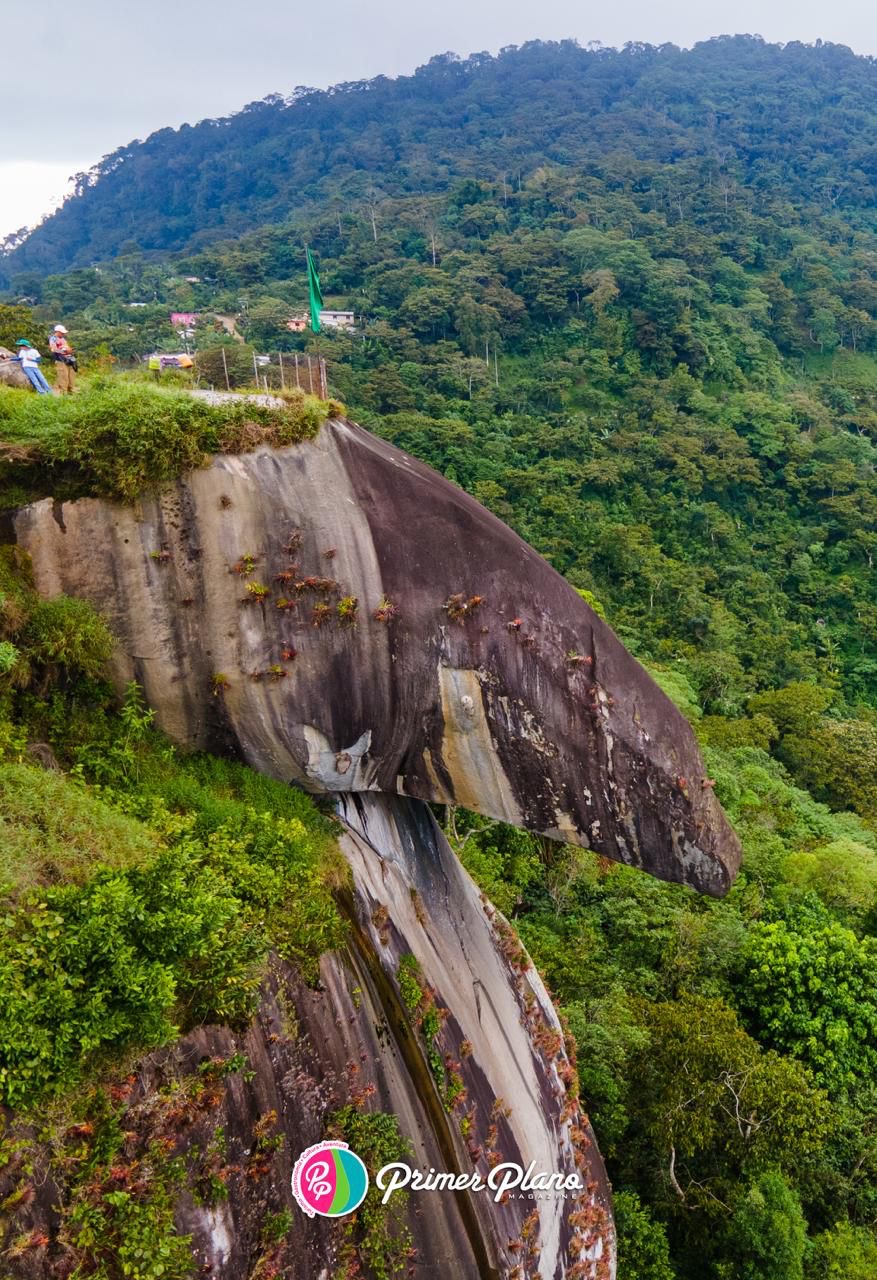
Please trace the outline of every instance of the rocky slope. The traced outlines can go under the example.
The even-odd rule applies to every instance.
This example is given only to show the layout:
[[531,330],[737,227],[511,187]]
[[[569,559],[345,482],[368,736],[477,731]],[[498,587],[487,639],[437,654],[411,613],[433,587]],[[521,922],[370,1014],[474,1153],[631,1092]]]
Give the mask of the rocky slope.
[[[483,1174],[502,1160],[582,1176],[583,1190],[570,1198],[492,1200],[478,1192],[412,1195],[406,1211],[412,1276],[613,1279],[616,1265],[609,1189],[550,1000],[509,925],[484,901],[451,852],[424,801],[456,803],[718,895],[729,888],[740,849],[712,793],[688,724],[569,585],[500,522],[439,476],[346,421],[331,421],[310,444],[221,458],[133,509],[98,500],[34,504],[15,515],[14,536],[31,555],[38,588],[86,597],[106,614],[116,635],[115,679],[139,679],[163,729],[183,745],[239,754],[255,769],[336,796],[353,888],[338,891],[350,928],[346,952],[324,957],[320,989],[309,990],[279,961],[265,986],[260,1016],[242,1039],[226,1028],[204,1028],[141,1065],[130,1099],[132,1132],[167,1138],[160,1082],[194,1063],[246,1053],[254,1072],[248,1081],[236,1075],[211,1092],[212,1119],[193,1107],[188,1153],[209,1150],[219,1126],[227,1143],[228,1195],[219,1205],[181,1193],[175,1215],[205,1273],[227,1280],[261,1274],[267,1249],[260,1224],[267,1207],[292,1207],[288,1173],[297,1153],[323,1135],[329,1115],[347,1103],[396,1115],[418,1167]],[[272,1247],[276,1273],[313,1280],[345,1272],[343,1225],[306,1222],[293,1205],[294,1232]],[[38,1233],[51,1224],[51,1179],[46,1179],[23,1227]],[[264,1115],[271,1115],[283,1142],[250,1173]],[[32,1258],[15,1275],[47,1277],[66,1273]],[[425,1007],[435,1010],[438,1032],[424,1034]],[[406,971],[424,1002],[413,1007]]]
[[463,806],[549,836],[586,845],[604,855],[713,894],[725,893],[739,864],[739,847],[710,788],[690,726],[609,629],[547,563],[483,507],[429,469],[347,421],[332,420],[313,443],[222,457],[136,509],[94,499],[54,506],[50,499],[21,510],[14,522],[15,539],[31,554],[39,590],[85,597],[107,616],[119,640],[115,671],[119,684],[138,678],[165,732],[185,745],[239,753],[253,768],[321,792],[381,791]]

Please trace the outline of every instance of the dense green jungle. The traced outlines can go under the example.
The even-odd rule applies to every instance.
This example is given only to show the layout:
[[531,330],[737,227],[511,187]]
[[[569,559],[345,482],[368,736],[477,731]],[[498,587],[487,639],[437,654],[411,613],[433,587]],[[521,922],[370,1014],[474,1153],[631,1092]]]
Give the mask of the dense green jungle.
[[[464,62],[438,58],[409,80],[255,105],[219,129],[202,157],[195,130],[157,135],[120,160],[5,262],[10,287],[0,311],[2,345],[63,319],[84,362],[83,390],[67,403],[0,389],[0,499],[6,508],[54,487],[129,497],[235,438],[225,410],[204,410],[195,436],[179,390],[189,384],[250,386],[254,353],[272,356],[259,375],[276,387],[296,352],[326,357],[331,390],[355,420],[441,471],[509,523],[586,597],[693,723],[719,796],[744,844],[743,871],[721,902],[458,810],[440,815],[467,869],[518,930],[564,1013],[577,1047],[580,1088],[615,1187],[622,1280],[872,1280],[877,1273],[877,350],[877,84],[874,63],[837,46],[772,46],[739,37],[682,50],[630,47],[620,53],[538,44]],[[269,947],[307,967],[339,938],[331,820],[308,799],[227,762],[180,756],[157,735],[134,687],[120,712],[102,675],[110,641],[103,623],[76,601],[38,602],[16,551],[0,548],[0,858],[5,926],[0,939],[0,1097],[14,1107],[59,1106],[68,1093],[203,1018],[244,1016]],[[306,243],[318,261],[326,305],[356,311],[355,329],[302,335],[285,327],[307,305]],[[186,226],[174,222],[143,175],[169,158],[198,172]],[[169,312],[196,312],[194,373],[147,375],[137,357],[178,347]],[[37,769],[26,749],[33,740],[49,744],[63,772]],[[85,1184],[71,1196],[71,1230],[95,1209]],[[156,1191],[149,1222],[167,1233],[167,1204]],[[48,878],[35,849],[48,838],[58,852]],[[314,425],[305,412],[278,439],[301,439]],[[171,1247],[165,1276],[187,1276],[185,1255]],[[109,201],[120,216],[101,239]]]

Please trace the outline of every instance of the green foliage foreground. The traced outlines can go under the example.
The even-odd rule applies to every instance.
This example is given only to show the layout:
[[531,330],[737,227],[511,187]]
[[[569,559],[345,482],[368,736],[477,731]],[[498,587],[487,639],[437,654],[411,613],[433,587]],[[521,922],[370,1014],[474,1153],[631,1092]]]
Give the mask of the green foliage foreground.
[[[558,846],[470,814],[446,823],[466,865],[490,897],[509,914],[565,1012],[577,1043],[580,1084],[617,1196],[621,1275],[627,1280],[786,1280],[868,1275],[877,1249],[877,1090],[873,1087],[877,1046],[877,965],[875,961],[877,833],[853,813],[834,812],[799,787],[765,749],[741,744],[705,747],[708,770],[745,847],[742,872],[725,901],[710,901],[570,847]],[[770,707],[782,722],[782,707],[817,716],[822,702],[796,689]],[[701,733],[706,720],[686,681],[667,681]]]
[[[329,886],[342,880],[330,824],[304,795],[235,764],[210,757],[180,757],[155,731],[134,685],[120,714],[99,675],[109,640],[104,623],[79,600],[38,601],[29,583],[26,561],[11,547],[0,553],[0,635],[16,655],[0,679],[0,1020],[0,1102],[26,1109],[112,1063],[127,1049],[147,1050],[206,1020],[242,1025],[252,1014],[268,951],[274,949],[313,980],[321,953],[338,945],[344,933]],[[28,763],[27,741],[70,770],[66,775]]]
[[51,492],[85,492],[132,501],[143,491],[172,481],[187,471],[204,464],[209,455],[224,452],[243,452],[263,443],[279,447],[312,437],[333,407],[305,394],[289,393],[282,405],[270,406],[239,397],[213,403],[180,391],[144,382],[106,377],[93,379],[76,397],[51,397],[0,387],[0,442],[8,448],[7,477],[0,471],[0,505],[10,505],[27,495],[27,484],[39,497]]

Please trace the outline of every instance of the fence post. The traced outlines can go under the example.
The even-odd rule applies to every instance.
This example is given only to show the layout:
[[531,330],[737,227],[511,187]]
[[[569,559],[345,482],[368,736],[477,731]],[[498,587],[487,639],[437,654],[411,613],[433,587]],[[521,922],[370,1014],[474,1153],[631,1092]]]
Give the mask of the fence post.
[[280,375],[281,381],[281,389],[285,391],[285,379],[284,370],[283,353],[282,350],[279,354]]
[[300,390],[299,363],[299,358],[298,351],[294,353],[295,365],[295,369],[296,385]]
[[226,390],[230,392],[230,383],[225,350],[223,346],[221,349],[226,386]]

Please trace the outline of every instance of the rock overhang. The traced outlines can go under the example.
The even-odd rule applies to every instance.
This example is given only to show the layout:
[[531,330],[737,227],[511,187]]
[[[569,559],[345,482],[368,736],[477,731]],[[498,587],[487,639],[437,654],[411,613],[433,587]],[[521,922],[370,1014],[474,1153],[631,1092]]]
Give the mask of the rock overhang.
[[[344,419],[328,421],[313,442],[216,459],[133,508],[95,498],[57,505],[48,500],[19,510],[13,521],[16,540],[31,554],[38,589],[49,595],[62,591],[88,599],[107,616],[118,641],[113,673],[119,685],[139,678],[164,730],[186,746],[238,752],[252,767],[318,791],[376,790],[464,806],[557,839],[567,840],[714,896],[726,892],[739,866],[740,848],[709,783],[691,726],[605,624],[554,569],[491,513],[437,473]],[[352,619],[337,609],[343,599],[357,601]],[[394,606],[389,617],[375,618],[381,600]]]

